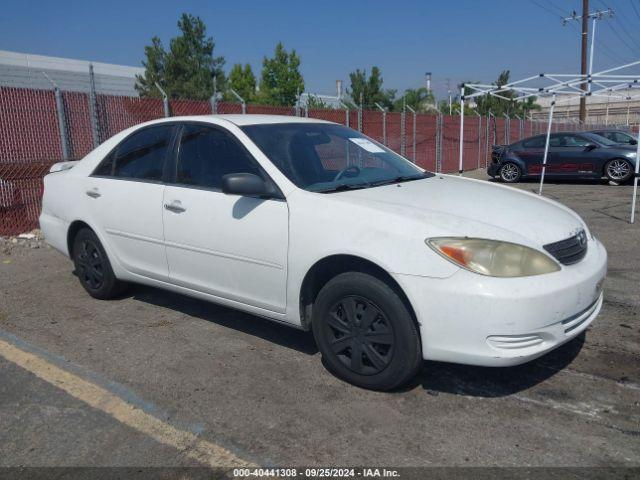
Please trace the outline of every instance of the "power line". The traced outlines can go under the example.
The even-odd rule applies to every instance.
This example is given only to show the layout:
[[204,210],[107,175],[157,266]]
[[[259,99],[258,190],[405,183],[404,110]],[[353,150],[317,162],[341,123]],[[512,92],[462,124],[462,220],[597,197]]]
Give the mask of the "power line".
[[[614,21],[617,21],[623,32],[628,38],[640,48],[640,43],[629,31],[625,25],[628,19],[624,13],[620,14],[621,10],[618,8],[618,15],[614,16]],[[633,30],[634,26],[629,27]]]
[[562,18],[562,15],[559,15],[554,12],[547,7],[539,3],[535,0],[528,0],[532,3],[557,18],[558,17]]
[[609,24],[606,24],[609,28],[623,44],[633,52],[636,53],[637,49],[629,44],[620,34],[620,33]]
[[634,0],[629,0],[633,9],[640,20],[640,12],[637,8],[634,2]]
[[559,12],[560,12],[560,16],[564,17],[566,15],[566,11],[562,9],[549,0],[543,0],[552,8],[553,8]]

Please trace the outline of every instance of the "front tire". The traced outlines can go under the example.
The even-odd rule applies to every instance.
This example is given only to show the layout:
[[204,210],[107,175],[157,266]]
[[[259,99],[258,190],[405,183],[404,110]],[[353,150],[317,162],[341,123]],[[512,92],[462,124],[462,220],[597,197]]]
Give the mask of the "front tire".
[[82,286],[93,298],[105,300],[113,298],[121,294],[125,288],[125,284],[116,278],[106,253],[96,234],[90,228],[83,228],[77,234],[73,242],[72,255],[76,273]]
[[634,171],[632,165],[628,160],[620,158],[610,160],[606,164],[604,170],[605,175],[609,180],[618,184],[622,184],[628,181],[632,176]]
[[350,383],[368,389],[385,391],[398,387],[413,378],[422,364],[421,345],[415,321],[401,298],[388,284],[373,276],[357,272],[348,272],[336,276],[323,287],[314,303],[312,325],[314,336],[326,366],[334,374]]
[[516,164],[511,162],[507,162],[500,167],[499,174],[500,178],[502,182],[509,183],[516,183],[520,180],[522,175],[522,171],[520,167]]

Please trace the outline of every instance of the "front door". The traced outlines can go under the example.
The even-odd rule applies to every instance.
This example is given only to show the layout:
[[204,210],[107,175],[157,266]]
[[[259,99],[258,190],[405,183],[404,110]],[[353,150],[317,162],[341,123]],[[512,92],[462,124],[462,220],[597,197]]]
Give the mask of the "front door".
[[590,147],[594,142],[580,135],[579,134],[557,134],[560,138],[560,145],[556,148],[559,167],[558,175],[589,175],[595,173],[595,161],[594,157],[595,149]]
[[221,190],[222,176],[232,173],[252,173],[266,178],[266,174],[255,160],[234,136],[224,129],[201,124],[186,124],[182,129],[178,144],[175,179],[165,187],[163,205],[164,232],[170,279],[175,284],[270,311],[284,313],[286,305],[287,258],[288,244],[288,206],[284,199],[264,199],[224,194]]

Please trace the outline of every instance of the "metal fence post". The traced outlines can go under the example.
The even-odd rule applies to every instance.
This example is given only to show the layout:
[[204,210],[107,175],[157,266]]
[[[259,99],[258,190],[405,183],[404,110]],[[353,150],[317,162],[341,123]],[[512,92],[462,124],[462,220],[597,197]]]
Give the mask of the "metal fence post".
[[350,125],[350,119],[349,121],[350,111],[348,105],[344,103],[344,102],[340,100],[339,103],[345,110],[345,126],[349,127]]
[[51,83],[54,88],[54,95],[56,107],[56,112],[58,123],[62,154],[63,160],[68,160],[70,156],[69,139],[67,131],[66,118],[64,105],[62,95],[60,90],[56,83],[44,72],[42,72],[46,79]]
[[298,117],[300,116],[300,97],[299,93],[296,97],[296,101],[294,107],[294,115]]
[[[246,114],[246,104],[245,100],[234,90],[235,89],[229,88],[229,90],[238,100],[241,104],[242,114]],[[308,107],[307,110],[308,112]]]
[[165,92],[156,81],[155,85],[161,94],[163,98],[163,109],[165,118],[167,118],[171,116],[170,114],[170,110],[168,97]]
[[385,145],[387,145],[387,141],[386,120],[386,109],[381,106],[376,102],[375,105],[382,113],[382,130],[383,142],[381,142]]
[[505,145],[508,145],[510,142],[510,118],[507,114],[503,114],[503,115],[505,119],[504,140]]
[[413,163],[416,163],[416,112],[414,109],[407,105],[405,105],[407,109],[409,109],[412,113],[413,117],[412,118],[412,126],[413,130],[412,135],[412,146],[413,150],[412,157]]
[[93,64],[89,64],[89,81],[90,85],[89,96],[89,112],[90,116],[93,146],[96,147],[100,144],[100,136],[98,116],[97,100],[95,88],[95,80],[94,75]]
[[400,133],[401,139],[401,150],[400,154],[404,157],[406,154],[406,129],[405,125],[406,117],[406,106],[403,98],[403,107],[401,113],[401,126],[400,124],[401,129]]
[[478,110],[473,110],[476,115],[477,115],[478,120],[477,135],[478,133],[477,158],[477,169],[481,168],[480,167],[481,147],[481,136],[482,120],[482,116],[476,111]]
[[212,112],[212,114],[217,114],[217,94],[214,90],[214,94],[211,96],[210,101],[211,108]]
[[436,117],[436,173],[442,172],[442,154],[443,120],[443,116],[439,110]]
[[488,114],[487,117],[485,129],[485,148],[484,152],[485,162],[485,168],[489,167],[488,166],[488,155],[490,144],[489,146],[490,125],[490,120],[491,118]]
[[217,104],[218,100],[217,83],[217,79],[215,75],[213,77],[213,93],[209,100],[211,106],[212,114],[217,114],[217,109],[218,111]]
[[58,120],[60,136],[62,151],[63,159],[67,161],[70,157],[69,140],[66,126],[65,111],[62,96],[60,89],[56,86],[54,90],[55,99],[56,105],[56,111]]

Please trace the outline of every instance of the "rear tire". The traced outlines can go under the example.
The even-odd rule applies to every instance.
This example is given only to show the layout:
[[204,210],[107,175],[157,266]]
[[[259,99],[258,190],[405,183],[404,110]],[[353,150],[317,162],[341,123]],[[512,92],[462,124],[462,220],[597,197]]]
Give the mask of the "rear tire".
[[624,184],[633,176],[634,170],[632,165],[627,159],[617,158],[607,162],[604,168],[605,176],[612,182],[619,184]]
[[122,293],[127,286],[116,278],[106,253],[96,234],[90,228],[83,228],[77,234],[73,242],[72,255],[76,273],[80,282],[83,287],[93,298],[105,300],[114,298]]
[[522,175],[522,171],[520,167],[516,164],[512,162],[507,162],[502,165],[499,171],[499,176],[501,180],[506,183],[516,183],[520,180]]
[[313,333],[327,368],[338,377],[360,387],[384,391],[398,387],[413,378],[422,364],[422,354],[420,340],[416,324],[406,305],[394,289],[378,278],[360,272],[348,272],[336,276],[323,287],[314,303],[312,325]]

